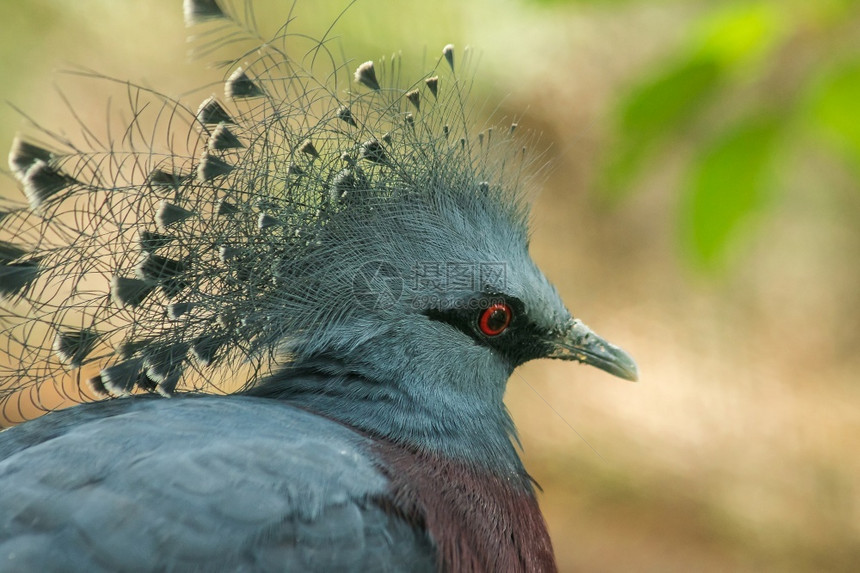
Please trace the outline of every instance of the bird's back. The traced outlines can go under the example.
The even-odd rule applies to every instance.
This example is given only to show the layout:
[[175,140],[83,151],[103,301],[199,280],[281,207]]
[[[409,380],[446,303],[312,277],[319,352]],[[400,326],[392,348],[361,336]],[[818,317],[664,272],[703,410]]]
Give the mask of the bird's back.
[[[185,397],[168,400],[133,398],[79,406],[0,433],[0,571],[270,570],[315,571],[418,571],[435,569],[433,544],[427,535],[381,502],[390,484],[372,455],[372,441],[339,424],[278,401],[249,397]],[[217,538],[230,543],[212,543]]]

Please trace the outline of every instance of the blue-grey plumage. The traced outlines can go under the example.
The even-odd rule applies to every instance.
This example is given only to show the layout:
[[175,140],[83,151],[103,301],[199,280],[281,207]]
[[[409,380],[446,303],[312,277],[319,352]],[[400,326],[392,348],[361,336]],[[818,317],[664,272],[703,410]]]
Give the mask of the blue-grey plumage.
[[87,405],[56,413],[6,431],[0,441],[0,570],[7,571],[359,571],[433,571],[433,551],[427,539],[406,522],[387,514],[371,500],[384,495],[386,482],[370,455],[369,440],[338,424],[277,401],[234,396],[164,400],[140,398]]
[[[528,158],[511,128],[475,132],[468,106],[468,83],[458,76],[468,60],[446,45],[432,69],[404,84],[394,64],[305,70],[288,55],[284,29],[226,66],[224,93],[193,106],[132,86],[132,123],[124,130],[126,150],[15,140],[9,161],[29,204],[0,212],[4,225],[0,248],[0,294],[8,301],[7,356],[0,402],[7,411],[70,373],[86,380],[88,392],[116,399],[76,407],[6,430],[0,437],[0,565],[59,569],[65,554],[75,569],[225,568],[338,570],[455,570],[552,569],[551,549],[529,477],[517,454],[515,428],[502,399],[512,369],[531,359],[547,357],[580,361],[633,380],[637,370],[630,357],[574,319],[528,253]],[[213,27],[201,35],[253,36],[253,29],[221,0],[184,0],[188,25]],[[326,42],[317,42],[310,53],[326,53]],[[153,391],[171,400],[140,396]],[[47,330],[42,345],[33,331]]]

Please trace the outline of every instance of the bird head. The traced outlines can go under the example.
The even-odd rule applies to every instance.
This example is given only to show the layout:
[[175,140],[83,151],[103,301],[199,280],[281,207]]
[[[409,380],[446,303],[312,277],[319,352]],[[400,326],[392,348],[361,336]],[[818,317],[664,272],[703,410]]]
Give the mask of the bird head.
[[501,183],[493,187],[482,181],[433,182],[419,178],[397,198],[387,198],[340,212],[320,236],[318,247],[289,281],[301,285],[313,273],[315,308],[326,316],[311,318],[304,335],[289,337],[282,346],[291,361],[314,360],[324,355],[355,372],[380,380],[405,379],[422,387],[437,377],[459,388],[498,396],[514,368],[534,358],[557,358],[589,364],[626,379],[636,380],[636,365],[626,353],[598,336],[568,312],[558,293],[530,257],[528,250],[527,205]]

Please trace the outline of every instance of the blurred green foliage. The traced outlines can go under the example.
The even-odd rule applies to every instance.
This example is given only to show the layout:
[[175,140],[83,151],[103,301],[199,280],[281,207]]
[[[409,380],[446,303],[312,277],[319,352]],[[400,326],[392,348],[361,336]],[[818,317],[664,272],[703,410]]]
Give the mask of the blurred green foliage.
[[855,166],[860,167],[860,54],[856,59],[835,67],[824,79],[813,98],[813,110],[815,122],[823,132],[831,136],[835,144],[839,146],[849,160],[855,163]]
[[793,162],[788,156],[800,141],[819,143],[830,153],[842,156],[851,166],[860,167],[860,5],[854,0],[823,0],[815,2],[763,0],[752,2],[703,2],[684,44],[638,79],[617,104],[615,137],[600,190],[603,197],[613,201],[621,200],[636,188],[637,179],[654,169],[662,169],[671,154],[682,159],[686,175],[681,182],[679,218],[680,242],[691,263],[708,270],[723,268],[729,248],[755,218],[771,204]]
[[747,215],[763,205],[771,179],[768,171],[782,132],[783,117],[754,117],[742,121],[720,134],[700,151],[692,166],[690,180],[686,185],[682,207],[682,220],[683,244],[691,250],[694,258],[708,263],[718,258],[723,247]]

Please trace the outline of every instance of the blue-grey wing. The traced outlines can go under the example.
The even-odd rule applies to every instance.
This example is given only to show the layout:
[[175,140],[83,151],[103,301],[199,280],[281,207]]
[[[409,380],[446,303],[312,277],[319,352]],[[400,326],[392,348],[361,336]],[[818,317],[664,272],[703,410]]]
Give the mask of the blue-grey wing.
[[387,482],[372,459],[367,439],[334,422],[272,400],[237,396],[161,399],[126,399],[75,407],[0,433],[0,571],[148,571],[152,570],[347,571],[418,571],[435,569],[433,547],[426,534],[374,503],[383,497]]

